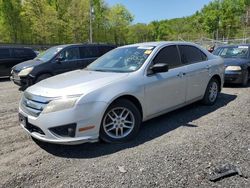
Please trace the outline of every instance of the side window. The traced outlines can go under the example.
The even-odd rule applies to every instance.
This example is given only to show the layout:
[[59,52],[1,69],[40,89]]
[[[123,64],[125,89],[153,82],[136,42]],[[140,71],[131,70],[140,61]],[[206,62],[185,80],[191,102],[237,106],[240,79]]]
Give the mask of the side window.
[[32,49],[19,48],[14,48],[12,52],[13,52],[13,56],[16,58],[24,58],[33,57],[37,56],[34,54],[36,53],[31,50]]
[[179,66],[182,65],[180,59],[179,54],[177,48],[178,47],[174,45],[172,46],[168,46],[164,48],[161,50],[160,51],[156,56],[153,61],[154,64],[159,63],[165,63],[169,65],[169,68],[174,68]]
[[99,55],[101,56],[113,49],[113,47],[109,46],[100,46],[98,47],[99,51]]
[[83,58],[94,58],[99,57],[99,55],[98,48],[95,46],[83,46],[85,47],[80,47],[80,57]]
[[10,52],[8,48],[0,48],[0,59],[3,59],[11,57],[10,56]]
[[32,57],[36,56],[34,51],[30,49],[25,49],[25,53],[27,57]]
[[199,49],[193,46],[184,45],[180,45],[179,48],[181,56],[182,63],[185,64],[189,64],[205,61],[207,60],[207,56]]
[[79,59],[79,48],[77,47],[71,47],[73,48],[69,48],[67,49],[62,51],[59,55],[60,58],[64,60],[62,61],[67,61]]
[[26,49],[16,48],[17,49],[13,49],[14,57],[17,58],[21,58],[29,56],[29,55]]

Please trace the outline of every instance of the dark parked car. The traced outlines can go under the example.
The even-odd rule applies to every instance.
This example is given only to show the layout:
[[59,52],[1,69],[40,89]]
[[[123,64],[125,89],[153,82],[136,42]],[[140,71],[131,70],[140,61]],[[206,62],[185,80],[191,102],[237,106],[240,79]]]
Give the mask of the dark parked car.
[[17,65],[12,68],[12,73],[11,80],[16,84],[25,88],[47,78],[58,74],[78,69],[84,68],[99,57],[116,47],[114,45],[94,44],[70,44],[68,45],[63,45],[52,47],[44,52],[39,54],[35,59],[21,63]]
[[33,59],[36,57],[36,53],[31,49],[30,48],[12,47],[0,47],[0,77],[9,77],[11,74],[11,68],[17,64],[25,61]]
[[245,45],[236,45],[222,46],[217,48],[212,54],[220,56],[225,59],[224,60],[225,66],[225,83],[239,83],[245,86],[247,85],[250,77],[250,52],[249,54],[250,45],[249,45],[243,44]]

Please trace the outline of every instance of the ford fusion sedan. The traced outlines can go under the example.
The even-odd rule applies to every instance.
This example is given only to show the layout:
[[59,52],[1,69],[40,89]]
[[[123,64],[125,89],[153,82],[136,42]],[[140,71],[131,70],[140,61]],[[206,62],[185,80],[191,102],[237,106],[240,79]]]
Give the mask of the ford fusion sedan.
[[87,142],[94,142],[101,139],[107,142],[118,143],[127,141],[135,137],[139,130],[141,123],[145,121],[194,102],[202,100],[204,104],[213,105],[215,102],[223,84],[224,76],[224,66],[222,58],[215,56],[207,51],[192,43],[174,42],[156,42],[152,43],[143,43],[120,47],[109,52],[92,63],[83,70],[77,70],[46,79],[30,87],[24,92],[20,103],[19,112],[20,125],[34,138],[41,141],[60,144],[77,144]]
[[53,47],[49,49],[43,53],[39,54],[38,57],[33,60],[28,61],[21,63],[17,65],[12,68],[12,73],[11,80],[16,84],[24,88],[25,88],[38,82],[45,79],[58,74],[74,70],[84,68],[99,57],[109,51],[116,47],[112,45],[98,44],[70,44],[68,45],[62,45]]
[[242,86],[247,86],[250,76],[250,56],[249,51],[250,45],[233,45],[229,46],[225,46],[219,47],[214,51],[214,55],[218,55],[224,58],[225,68],[225,82],[228,83],[236,83],[244,85]]

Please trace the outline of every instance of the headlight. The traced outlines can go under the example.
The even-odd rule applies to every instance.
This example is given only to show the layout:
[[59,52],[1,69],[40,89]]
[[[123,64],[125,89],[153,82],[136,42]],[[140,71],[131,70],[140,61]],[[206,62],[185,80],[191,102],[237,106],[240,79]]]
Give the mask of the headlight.
[[240,71],[241,69],[241,67],[239,66],[228,66],[227,68],[226,66],[226,71]]
[[31,68],[27,68],[20,71],[18,75],[19,77],[26,76],[33,70],[33,67],[29,67]]
[[45,114],[48,113],[59,111],[66,109],[73,108],[76,102],[79,98],[79,96],[75,97],[68,97],[60,99],[57,99],[50,102],[46,105],[42,112],[43,113]]

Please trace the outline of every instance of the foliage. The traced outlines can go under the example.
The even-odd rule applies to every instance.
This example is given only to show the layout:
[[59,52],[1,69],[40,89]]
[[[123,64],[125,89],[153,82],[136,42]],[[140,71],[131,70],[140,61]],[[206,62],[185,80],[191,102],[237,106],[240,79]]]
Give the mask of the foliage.
[[119,44],[134,43],[139,42],[163,40],[193,40],[201,37],[228,38],[243,36],[250,25],[250,0],[214,0],[191,16],[167,20],[155,21],[148,24],[140,23],[133,24],[133,15],[123,5],[119,4],[111,7],[106,4],[105,0],[0,0],[0,42],[11,43],[42,44],[76,43],[89,41],[90,19],[90,2],[92,2],[94,12],[92,17],[93,37],[93,42],[105,42]]

